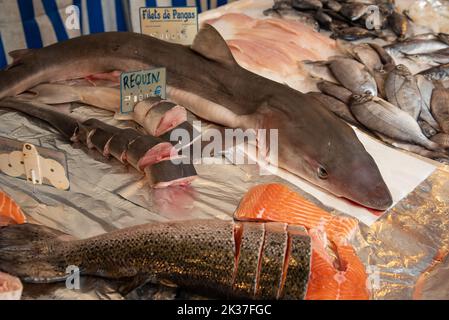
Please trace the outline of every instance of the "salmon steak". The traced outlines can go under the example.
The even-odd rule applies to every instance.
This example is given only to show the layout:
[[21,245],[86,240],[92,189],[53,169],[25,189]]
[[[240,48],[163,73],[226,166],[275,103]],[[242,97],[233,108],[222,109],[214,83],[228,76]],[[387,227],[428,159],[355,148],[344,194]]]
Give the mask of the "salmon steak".
[[0,226],[4,226],[12,224],[22,224],[26,222],[26,217],[21,209],[8,195],[1,191],[0,192]]
[[290,223],[303,226],[308,230],[312,245],[311,272],[307,290],[306,299],[315,300],[364,300],[369,299],[370,295],[367,284],[368,277],[364,266],[349,242],[357,230],[358,222],[352,218],[335,216],[316,206],[282,184],[267,184],[254,187],[244,196],[235,214],[235,219],[243,221],[264,221]]

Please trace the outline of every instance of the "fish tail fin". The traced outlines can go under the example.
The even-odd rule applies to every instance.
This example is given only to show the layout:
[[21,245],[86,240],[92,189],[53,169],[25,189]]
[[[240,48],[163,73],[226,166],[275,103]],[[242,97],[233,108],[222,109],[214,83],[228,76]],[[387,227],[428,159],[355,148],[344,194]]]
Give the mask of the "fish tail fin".
[[70,239],[70,237],[59,231],[47,227],[30,224],[23,224],[21,225],[13,225],[6,227],[0,228],[0,270],[18,277],[28,282],[41,283],[45,283],[61,281],[67,278],[66,268],[54,251],[66,240]]

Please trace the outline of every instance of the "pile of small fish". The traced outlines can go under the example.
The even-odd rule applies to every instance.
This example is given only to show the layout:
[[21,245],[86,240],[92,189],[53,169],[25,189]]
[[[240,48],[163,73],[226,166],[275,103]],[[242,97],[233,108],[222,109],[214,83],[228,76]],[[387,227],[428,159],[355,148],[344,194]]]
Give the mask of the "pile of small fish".
[[383,31],[391,30],[399,39],[404,39],[410,32],[409,19],[406,15],[398,12],[392,2],[387,0],[368,0],[358,1],[336,0],[274,0],[274,4],[272,8],[265,11],[264,15],[270,15],[288,19],[298,20],[312,26],[316,29],[322,28],[332,32],[332,37],[351,41],[366,38],[375,38],[379,37],[383,38],[389,34]]
[[385,50],[396,58],[405,58],[412,61],[419,66],[423,65],[432,67],[421,71],[418,73],[430,80],[445,80],[449,79],[449,34],[441,33],[437,34],[428,33],[417,35],[404,41],[385,46]]
[[328,109],[346,121],[361,128],[372,132],[384,141],[398,148],[404,149],[429,158],[445,160],[449,159],[449,91],[440,82],[431,80],[446,78],[442,75],[447,66],[443,65],[413,75],[405,65],[401,64],[396,65],[393,58],[388,52],[392,53],[403,50],[401,54],[423,54],[428,51],[430,46],[439,50],[446,48],[447,44],[443,42],[436,43],[437,40],[412,40],[383,47],[372,43],[365,43],[356,45],[340,42],[340,45],[348,55],[334,57],[325,62],[310,62],[310,69],[314,76],[323,79],[317,85],[322,93],[312,92],[308,93]]

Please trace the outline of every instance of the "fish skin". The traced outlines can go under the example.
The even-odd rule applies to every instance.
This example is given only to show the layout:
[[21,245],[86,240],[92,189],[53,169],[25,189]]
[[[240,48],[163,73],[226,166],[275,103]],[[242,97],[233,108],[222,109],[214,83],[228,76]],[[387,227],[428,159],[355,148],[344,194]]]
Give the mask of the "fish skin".
[[165,188],[171,186],[187,186],[196,178],[197,174],[196,170],[194,166],[191,162],[185,163],[175,163],[171,160],[164,160],[149,166],[147,166],[143,169],[145,173],[148,183],[150,187],[156,189]]
[[449,45],[437,40],[427,40],[412,39],[399,42],[384,46],[384,49],[390,54],[397,55],[406,54],[410,55],[415,54],[419,54],[430,53],[439,50],[449,48]]
[[445,33],[439,33],[437,36],[439,40],[443,42],[448,45],[449,45],[449,34]]
[[423,120],[418,120],[418,123],[423,133],[426,137],[430,139],[433,136],[437,134],[437,131],[427,122]]
[[446,49],[442,49],[444,50],[439,50],[431,53],[421,54],[410,55],[406,55],[406,59],[407,58],[419,64],[424,64],[433,66],[437,66],[443,64],[448,64],[449,62],[449,51]]
[[322,8],[322,4],[321,1],[317,0],[292,0],[291,3],[293,8],[300,10],[314,9],[318,9]]
[[355,94],[364,94],[369,93],[373,96],[377,96],[377,87],[376,83],[374,79],[365,66],[358,62],[352,59],[348,58],[334,58],[329,63],[329,67],[335,77],[342,85]]
[[369,71],[373,72],[375,70],[379,70],[383,68],[383,64],[377,52],[368,44],[360,44],[350,47],[349,51],[352,56],[367,67]]
[[399,40],[401,40],[405,38],[409,29],[409,23],[407,18],[403,15],[393,10],[392,14],[389,15],[387,19],[390,26],[394,33],[398,36]]
[[431,100],[432,94],[434,87],[433,82],[427,79],[421,75],[415,75],[416,81],[421,97],[421,112],[418,118],[426,122],[437,131],[440,131],[441,129],[431,113]]
[[423,75],[428,79],[431,80],[445,80],[449,79],[449,63],[448,63],[446,64],[445,64],[429,68],[418,73],[418,74]]
[[389,73],[384,84],[387,100],[412,116],[416,121],[421,111],[421,95],[415,78],[407,67],[401,64],[399,64]]
[[333,30],[333,32],[331,36],[331,38],[337,38],[349,41],[354,41],[367,38],[373,38],[377,37],[377,34],[369,30],[363,28],[357,27],[348,27],[348,28]]
[[333,97],[339,100],[347,105],[350,103],[352,92],[342,86],[336,84],[328,81],[323,80],[323,81],[318,82],[317,85],[318,89],[323,93]]
[[375,43],[369,43],[370,46],[376,51],[380,58],[384,66],[384,68],[383,69],[388,71],[392,69],[395,65],[395,61],[394,60],[388,52],[381,46]]
[[448,105],[449,99],[449,90],[444,88],[435,88],[433,91],[431,101],[431,110],[432,114],[440,126],[441,130],[445,133],[449,133],[449,109]]
[[[101,33],[76,38],[34,51],[22,59],[22,64],[0,72],[0,98],[16,95],[41,83],[83,77],[112,70],[128,71],[146,69],[152,66],[165,66],[167,71],[167,93],[170,100],[188,109],[201,118],[232,128],[253,129],[278,129],[280,142],[279,163],[281,167],[341,197],[345,197],[370,208],[382,209],[390,206],[392,202],[388,189],[374,161],[357,138],[352,129],[322,107],[316,105],[314,100],[290,88],[252,73],[237,65],[225,42],[214,28],[207,25],[198,34],[191,48],[162,41],[145,35],[133,33]],[[318,165],[327,167],[332,173],[332,178],[324,180],[317,176]],[[332,160],[328,158],[330,140],[335,148]],[[378,197],[378,188],[384,189],[383,198]],[[305,158],[314,160],[306,163]]]
[[385,86],[385,82],[388,75],[388,72],[384,70],[386,69],[383,69],[379,70],[375,70],[372,75],[375,80],[377,86],[378,94],[379,97],[384,98],[386,99]]
[[366,13],[368,8],[369,7],[364,4],[360,3],[343,3],[339,11],[341,14],[352,21],[358,20],[360,18]]
[[[65,272],[68,265],[79,266],[82,276],[87,275],[115,279],[139,276],[147,276],[161,282],[170,282],[179,286],[218,297],[251,299],[257,297],[254,291],[234,290],[234,276],[239,267],[236,261],[236,250],[241,249],[241,243],[236,231],[236,225],[240,225],[242,235],[246,234],[246,226],[252,231],[251,223],[235,223],[231,221],[209,220],[193,220],[180,222],[162,223],[153,223],[119,230],[83,240],[54,238],[46,235],[48,228],[35,225],[12,226],[0,229],[1,238],[4,242],[0,243],[0,270],[8,270],[26,282],[43,283],[64,281],[67,276]],[[310,242],[308,235],[304,234],[302,242],[295,242],[297,252],[308,256],[301,260],[301,264],[291,265],[289,256],[285,263],[289,263],[288,273],[308,275],[310,268]],[[262,258],[261,252],[268,250],[274,254],[270,263],[284,263],[280,258],[286,251],[286,243],[275,247],[269,242],[263,243],[263,249],[259,251],[260,243],[246,243],[244,250],[240,251],[240,259],[244,260],[251,247],[257,253],[258,260]],[[279,289],[290,290],[291,288],[281,288],[277,280],[282,277],[284,268],[275,274],[263,273],[264,278],[275,287],[265,287],[271,294],[266,298],[275,299],[284,297],[277,295]],[[288,229],[280,231],[272,227],[272,223],[265,223],[266,229],[265,237],[290,237]],[[30,229],[36,234],[43,233],[44,240],[29,242],[24,231]],[[295,291],[295,300],[304,297],[307,282],[303,282],[300,290]],[[256,283],[258,269],[256,273],[251,275]]]
[[322,104],[329,110],[344,120],[352,124],[357,125],[361,125],[354,117],[346,104],[335,98],[331,96],[322,93],[314,92],[310,92],[307,94],[316,99]]
[[338,1],[332,0],[328,0],[324,5],[328,8],[334,11],[335,12],[339,12],[341,10],[342,6]]
[[376,132],[404,142],[414,143],[424,147],[430,150],[441,151],[441,148],[435,143],[431,141],[422,133],[421,129],[415,119],[409,115],[409,114],[388,102],[379,98],[374,98],[366,95],[364,96],[354,96],[353,103],[349,106],[356,119],[368,128]]

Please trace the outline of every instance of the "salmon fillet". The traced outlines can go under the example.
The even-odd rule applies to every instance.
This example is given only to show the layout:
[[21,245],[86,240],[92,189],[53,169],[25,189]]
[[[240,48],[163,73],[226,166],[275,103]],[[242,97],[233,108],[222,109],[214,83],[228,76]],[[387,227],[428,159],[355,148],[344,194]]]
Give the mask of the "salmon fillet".
[[246,221],[273,221],[301,225],[307,229],[312,240],[312,248],[311,271],[306,298],[310,300],[344,300],[369,299],[370,295],[367,285],[368,277],[364,266],[358,257],[354,249],[349,243],[358,226],[357,220],[351,218],[334,216],[306,200],[284,185],[278,184],[267,184],[254,187],[244,196],[235,214],[236,219]]
[[354,234],[358,226],[357,220],[351,218],[335,216],[323,210],[312,203],[304,199],[284,185],[278,184],[267,184],[258,186],[250,190],[242,200],[236,213],[237,218],[243,218],[249,220],[258,220],[262,218],[267,220],[302,225],[308,229],[319,228],[323,228],[328,238],[338,244],[346,244]]
[[4,192],[0,191],[0,226],[5,226],[11,224],[21,224],[26,223],[26,217],[18,205],[7,195]]

